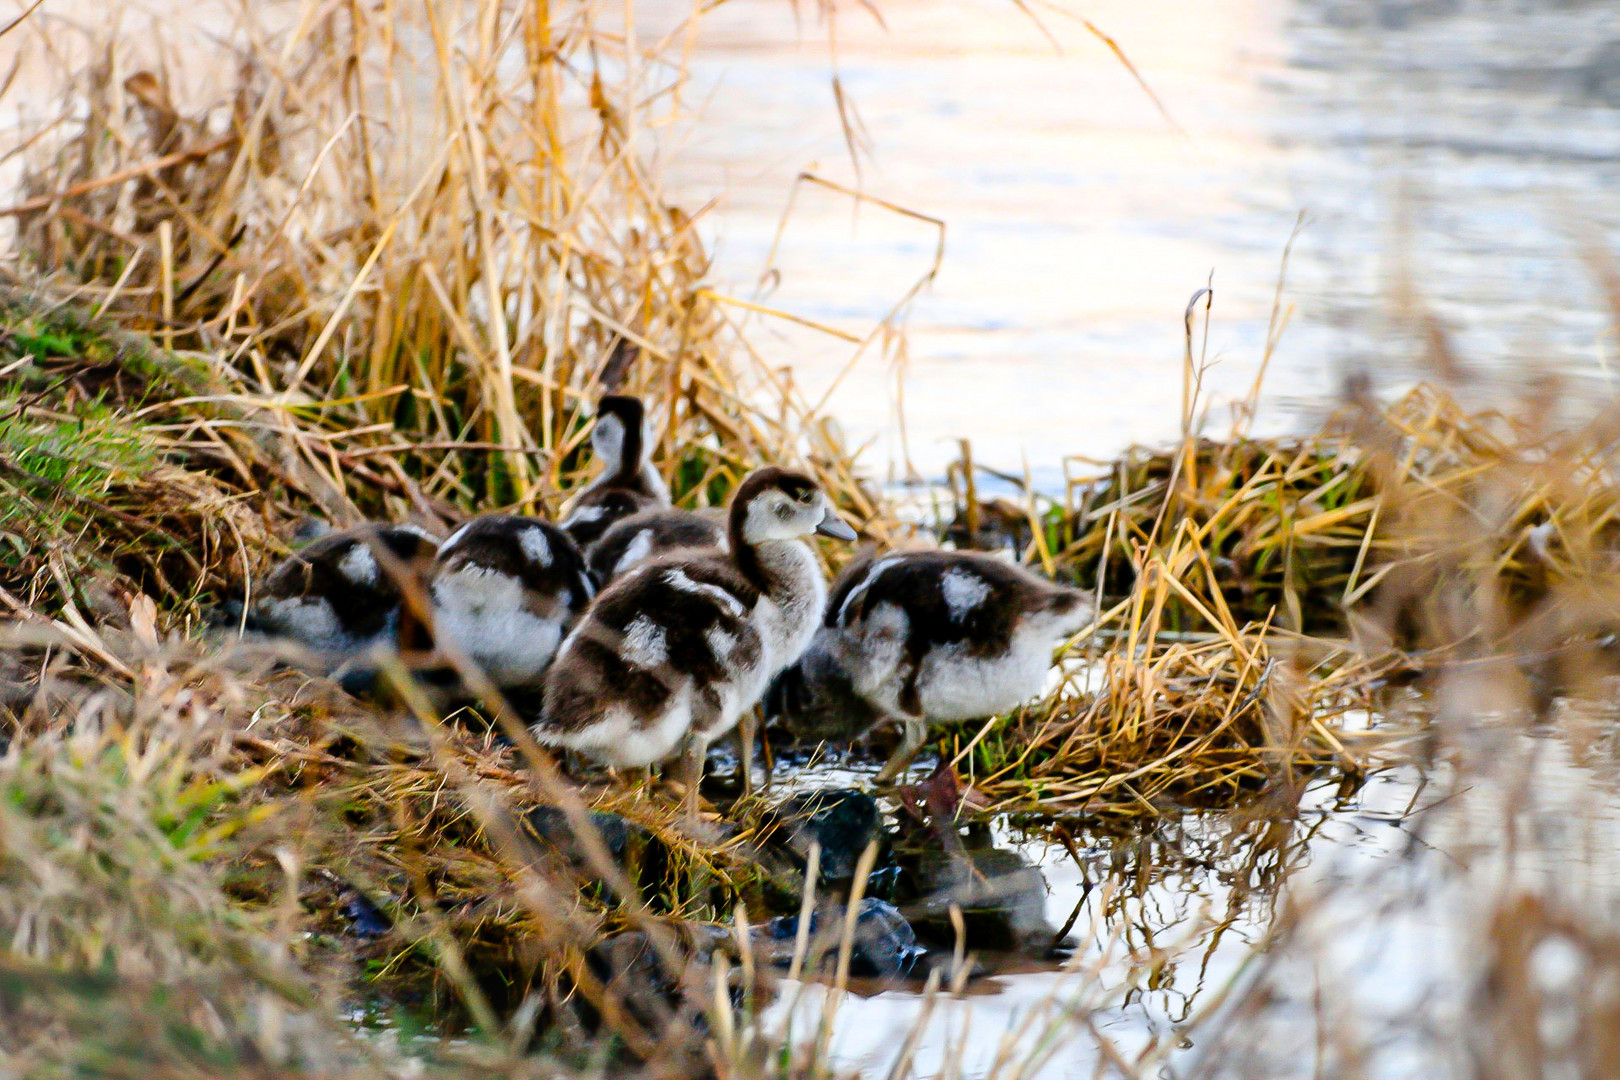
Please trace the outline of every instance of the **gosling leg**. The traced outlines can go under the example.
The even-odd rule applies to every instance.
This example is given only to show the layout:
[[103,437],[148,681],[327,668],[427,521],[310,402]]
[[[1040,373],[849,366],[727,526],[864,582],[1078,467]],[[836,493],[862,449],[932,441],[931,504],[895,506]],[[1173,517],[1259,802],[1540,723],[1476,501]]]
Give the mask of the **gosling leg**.
[[752,776],[754,755],[754,747],[758,724],[758,714],[756,709],[749,709],[739,719],[737,729],[739,744],[739,764],[741,771],[741,783],[742,793],[745,798],[753,794]]
[[695,826],[698,820],[699,790],[704,769],[708,745],[707,740],[693,737],[688,740],[680,761],[680,780],[684,787],[682,802],[683,817],[689,826]]
[[927,724],[922,718],[906,717],[903,721],[903,739],[875,779],[876,783],[882,784],[891,782],[904,772],[921,749],[926,739]]

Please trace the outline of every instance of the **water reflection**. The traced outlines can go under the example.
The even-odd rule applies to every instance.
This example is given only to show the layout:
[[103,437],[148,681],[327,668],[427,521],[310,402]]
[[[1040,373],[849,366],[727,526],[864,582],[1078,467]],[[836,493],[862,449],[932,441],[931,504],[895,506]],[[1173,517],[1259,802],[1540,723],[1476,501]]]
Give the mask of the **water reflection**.
[[[989,1070],[999,1056],[1015,1062],[1038,1056],[1046,1035],[1066,1033],[1062,1058],[1041,1063],[1027,1075],[1055,1077],[1082,1074],[1104,1040],[1125,1056],[1199,1041],[1180,1030],[1223,994],[1271,935],[1294,875],[1341,847],[1386,853],[1402,847],[1407,808],[1421,781],[1415,771],[1390,769],[1351,792],[1327,778],[1304,788],[1296,811],[1290,798],[1229,813],[1200,813],[1126,829],[1083,820],[1035,824],[1002,819],[958,828],[953,840],[935,843],[935,860],[923,860],[920,879],[934,889],[905,909],[923,940],[948,951],[954,938],[947,905],[953,898],[965,908],[963,923],[980,977],[961,998],[936,1002],[917,1056],[921,1075],[960,1055],[967,1075]],[[838,1062],[880,1076],[890,1065],[896,1033],[910,1029],[929,1007],[916,985],[859,1001],[859,1018],[838,1024],[832,1045]],[[809,988],[800,1003],[805,1020],[826,1002],[823,989]],[[784,1021],[790,992],[771,1019]]]

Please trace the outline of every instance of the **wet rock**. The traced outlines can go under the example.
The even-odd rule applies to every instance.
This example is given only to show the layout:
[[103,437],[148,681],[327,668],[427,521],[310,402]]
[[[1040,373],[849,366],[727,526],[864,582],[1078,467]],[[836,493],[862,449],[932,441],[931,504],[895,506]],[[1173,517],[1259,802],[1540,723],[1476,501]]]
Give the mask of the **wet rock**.
[[926,892],[917,903],[918,925],[933,940],[952,941],[956,933],[949,914],[953,906],[961,910],[967,948],[979,950],[1031,952],[1044,956],[1061,949],[1046,913],[1047,883],[1043,874],[1014,852],[990,847],[963,850],[924,861],[919,869]]
[[582,988],[573,999],[584,1029],[594,1035],[606,1029],[619,1038],[632,1056],[644,1059],[645,1047],[656,1046],[663,1054],[695,1051],[684,1044],[701,1044],[705,1030],[704,1002],[712,976],[706,958],[694,958],[679,952],[672,958],[663,956],[647,932],[629,931],[611,936],[591,948],[586,955],[586,967],[598,986]]
[[[613,864],[650,904],[657,899],[657,886],[665,877],[669,864],[669,852],[665,845],[647,830],[616,814],[594,811],[586,815]],[[539,806],[529,811],[523,819],[526,830],[541,850],[542,858],[553,867],[574,878],[578,884],[607,887],[599,865],[594,864],[563,810],[552,806]]]
[[818,879],[836,884],[852,881],[862,853],[869,844],[876,842],[882,847],[887,841],[879,808],[872,796],[852,789],[831,789],[795,795],[776,810],[786,827],[786,843],[806,866],[812,844],[819,844],[821,849]]
[[[559,852],[573,862],[584,864],[588,861],[585,850],[565,812],[557,807],[543,805],[534,808],[525,815],[525,823],[532,836],[541,844]],[[617,814],[592,811],[587,813],[587,819],[609,854],[617,860],[623,859],[634,835],[644,839],[650,835]]]
[[[874,898],[864,898],[859,908],[852,944],[850,973],[857,977],[902,978],[909,974],[925,950],[918,945],[911,925],[893,904]],[[819,956],[823,970],[831,971],[836,964],[845,918],[845,908],[830,907],[811,914],[807,957],[813,959]],[[791,965],[799,927],[799,916],[792,915],[770,920],[756,933],[756,940],[770,961],[783,966]]]
[[363,894],[351,888],[340,909],[342,915],[348,920],[350,932],[363,940],[371,940],[387,934],[392,928],[391,920]]
[[[657,1059],[657,1075],[671,1077],[712,1075],[712,1066],[704,1049],[709,1035],[707,1011],[714,1003],[715,954],[729,950],[731,935],[725,927],[699,923],[662,923],[653,930],[624,931],[605,938],[586,951],[585,968],[591,979],[579,986],[566,979],[560,988],[571,1012],[590,1039],[585,1045],[598,1050],[602,1031],[614,1035],[626,1059],[647,1062]],[[741,985],[727,988],[735,1004],[740,1004]],[[740,967],[732,966],[733,975],[740,975]]]

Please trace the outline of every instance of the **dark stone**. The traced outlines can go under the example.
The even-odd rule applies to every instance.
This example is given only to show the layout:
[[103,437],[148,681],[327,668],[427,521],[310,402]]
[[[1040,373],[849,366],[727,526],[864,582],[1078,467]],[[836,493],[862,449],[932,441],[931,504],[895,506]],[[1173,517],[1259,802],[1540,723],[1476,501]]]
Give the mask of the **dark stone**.
[[949,914],[953,906],[961,911],[967,949],[1034,953],[1045,956],[1060,947],[1046,914],[1047,884],[1042,872],[1011,851],[985,847],[925,860],[920,871],[926,894],[916,903],[918,925],[931,940],[952,941],[956,933]]
[[[850,974],[858,977],[901,978],[908,975],[925,950],[917,945],[915,934],[906,919],[891,903],[871,897],[862,900],[858,913],[852,945]],[[845,910],[836,906],[812,913],[808,955],[812,958],[820,955],[823,970],[831,970],[836,964],[844,924]],[[771,961],[785,967],[791,964],[799,926],[799,915],[790,915],[771,920],[761,927],[757,936]]]
[[204,622],[210,629],[234,631],[240,628],[244,621],[245,604],[241,596],[228,596],[217,603],[204,609]]
[[[659,887],[669,871],[669,852],[665,845],[652,833],[616,814],[592,811],[587,816],[612,861],[644,901],[661,910],[664,906],[659,899]],[[538,806],[524,816],[525,829],[541,849],[542,858],[583,886],[600,886],[611,894],[615,892],[588,857],[585,846],[576,835],[565,813],[558,807]]]
[[[588,864],[588,857],[565,812],[557,807],[543,805],[534,808],[525,815],[525,821],[530,832],[539,843],[561,853],[571,862],[583,865]],[[615,814],[591,811],[586,816],[609,853],[616,861],[622,861],[630,845],[634,833],[645,839],[649,834]]]
[[[656,1076],[673,1080],[715,1076],[707,1047],[711,1035],[708,1017],[716,996],[716,953],[723,953],[732,961],[726,990],[735,1008],[743,1007],[746,988],[729,927],[678,920],[652,923],[647,929],[620,931],[596,943],[585,952],[586,981],[564,974],[551,989],[556,1015],[573,1017],[585,1038],[574,1049],[597,1056],[608,1046],[615,1046],[600,1076]],[[545,1037],[568,1039],[567,1024]],[[752,992],[760,995],[765,989],[756,984]],[[646,1070],[626,1068],[638,1063]]]
[[355,936],[367,940],[378,938],[388,933],[392,929],[392,924],[385,914],[372,903],[365,895],[355,890],[350,890],[340,910],[342,914],[349,922],[351,931]]
[[862,853],[870,843],[877,842],[881,849],[887,842],[878,805],[871,795],[851,789],[831,789],[805,793],[792,797],[776,810],[787,830],[786,840],[789,846],[806,866],[812,843],[821,846],[818,879],[838,883],[852,881]]

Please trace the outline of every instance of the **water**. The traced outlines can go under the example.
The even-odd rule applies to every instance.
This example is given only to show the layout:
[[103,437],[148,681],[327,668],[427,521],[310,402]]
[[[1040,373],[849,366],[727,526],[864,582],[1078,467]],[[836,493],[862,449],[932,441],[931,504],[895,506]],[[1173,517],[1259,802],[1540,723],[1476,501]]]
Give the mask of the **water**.
[[[1620,765],[1611,711],[1530,729],[1477,717],[1431,768],[1392,764],[1351,789],[1326,776],[1309,783],[1294,812],[1193,813],[1122,834],[1082,820],[1066,822],[1074,848],[1045,831],[998,821],[980,841],[1001,851],[1002,874],[1039,871],[1033,893],[1048,927],[1072,926],[1073,958],[1047,963],[990,952],[979,959],[989,974],[930,1006],[917,986],[843,1000],[831,1045],[835,1063],[868,1076],[889,1076],[903,1033],[922,1025],[913,1058],[917,1075],[1065,1077],[1111,1075],[1107,1057],[1138,1063],[1142,1076],[1339,1076],[1352,1060],[1363,1075],[1385,1077],[1469,1076],[1469,1053],[1489,1052],[1489,997],[1513,993],[1516,956],[1540,999],[1509,1014],[1514,1022],[1538,1030],[1549,1076],[1587,1047],[1582,995],[1620,988],[1620,972],[1594,958],[1606,954],[1606,928],[1620,911]],[[766,1021],[808,1032],[832,998],[823,986],[787,987]],[[793,786],[847,785],[860,771],[831,769],[792,776]],[[1434,724],[1449,726],[1444,690]]]
[[[809,171],[945,222],[945,261],[903,319],[909,350],[903,396],[911,462],[934,477],[970,436],[980,460],[1057,483],[1065,454],[1108,457],[1132,440],[1162,441],[1179,431],[1184,305],[1213,276],[1217,298],[1208,343],[1213,422],[1248,391],[1260,366],[1284,244],[1305,213],[1283,296],[1291,317],[1270,368],[1262,429],[1310,424],[1349,371],[1369,371],[1389,390],[1423,374],[1391,298],[1407,280],[1455,334],[1457,353],[1499,387],[1547,370],[1600,379],[1616,344],[1585,253],[1607,249],[1620,219],[1620,22],[1605,2],[1272,0],[1216,5],[1126,0],[1086,3],[1082,13],[1114,37],[1165,105],[1168,121],[1099,42],[1068,17],[1042,15],[1061,52],[1009,2],[882,3],[883,26],[854,4],[837,8],[837,73],[871,140],[857,179],[830,90],[826,29],[810,6],[735,0],[710,15],[683,98],[692,118],[662,138],[671,191],[688,207],[711,206],[703,220],[722,278],[748,296],[767,267],[781,275],[764,299],[790,313],[865,336],[931,267],[936,228],[820,188],[800,188],[774,260],[768,254],[798,173]],[[905,472],[892,370],[874,351],[858,363],[828,403],[877,472]],[[851,355],[850,346],[777,319],[755,319],[755,342],[817,396]],[[649,27],[683,6],[643,1]]]
[[[1287,325],[1269,365],[1259,429],[1307,428],[1330,405],[1346,374],[1366,372],[1386,394],[1429,375],[1410,318],[1414,299],[1446,329],[1475,398],[1512,396],[1529,380],[1557,373],[1597,400],[1612,392],[1613,320],[1597,283],[1620,221],[1620,24],[1610,3],[1452,0],[1257,0],[1243,5],[1097,0],[1083,14],[1113,35],[1164,104],[1168,120],[1086,29],[1056,13],[1043,15],[1061,51],[1009,3],[883,3],[881,24],[854,5],[838,7],[836,69],[871,141],[856,172],[833,104],[824,26],[808,6],[733,0],[710,17],[683,96],[695,119],[662,136],[673,194],[702,217],[720,277],[742,295],[862,338],[932,269],[938,227],[793,178],[806,171],[944,223],[944,261],[904,314],[904,365],[871,349],[839,381],[827,404],[879,474],[938,476],[970,436],[979,460],[1058,486],[1067,454],[1107,458],[1132,441],[1163,442],[1179,433],[1184,306],[1214,276],[1205,389],[1215,427],[1254,384],[1265,350],[1284,247],[1303,216],[1281,297]],[[963,998],[937,1003],[916,1052],[919,1076],[959,1059],[967,1076],[1034,1055],[1033,1076],[1090,1076],[1143,1053],[1183,1075],[1318,1075],[1433,1076],[1465,1068],[1490,1042],[1467,1027],[1500,942],[1495,920],[1522,888],[1587,911],[1613,911],[1615,859],[1602,842],[1616,814],[1613,778],[1563,740],[1489,732],[1465,738],[1511,752],[1470,758],[1477,771],[1390,769],[1345,801],[1329,782],[1311,787],[1283,842],[1267,847],[1265,828],[1217,814],[1193,816],[1133,840],[1081,832],[1079,864],[1063,846],[1000,825],[994,839],[1044,875],[1046,920],[1060,926],[1078,908],[1074,969],[995,973]],[[839,1063],[883,1076],[926,1004],[915,988],[844,1002],[833,1045]],[[754,316],[752,340],[817,399],[850,360],[851,346],[783,320]],[[1575,959],[1545,958],[1549,1062],[1568,1044]],[[1125,956],[1151,943],[1162,950],[1149,978]],[[1525,792],[1574,792],[1566,802],[1513,801]],[[1041,1059],[1040,1036],[1056,1029],[1062,1049]],[[800,1007],[812,1014],[827,998],[817,987]]]
[[[1084,29],[1052,16],[1060,54],[1008,4],[883,5],[884,27],[853,9],[838,17],[838,72],[872,139],[857,177],[832,104],[820,25],[767,2],[730,3],[716,12],[686,95],[702,117],[668,159],[678,194],[710,209],[704,221],[721,276],[748,288],[770,269],[764,301],[860,337],[932,266],[934,227],[794,180],[806,170],[945,222],[944,262],[907,313],[904,375],[871,353],[846,374],[828,404],[880,473],[938,475],[970,436],[978,459],[1058,485],[1065,454],[1107,458],[1131,441],[1164,441],[1179,433],[1184,305],[1213,276],[1216,300],[1207,348],[1212,425],[1251,389],[1265,351],[1284,247],[1303,215],[1281,296],[1287,323],[1267,374],[1260,430],[1300,429],[1314,423],[1348,373],[1365,371],[1388,394],[1423,376],[1406,289],[1446,327],[1475,396],[1512,396],[1527,380],[1554,372],[1606,394],[1615,342],[1590,258],[1610,247],[1620,215],[1620,21],[1605,3],[1314,2],[1199,5],[1101,0],[1083,12],[1115,37],[1165,104],[1170,122]],[[1146,1050],[1184,1075],[1316,1075],[1326,1057],[1378,1076],[1434,1076],[1468,1058],[1457,1038],[1478,988],[1492,910],[1528,862],[1565,881],[1613,872],[1612,856],[1552,831],[1509,851],[1516,813],[1502,808],[1502,775],[1477,776],[1482,808],[1415,767],[1380,773],[1347,801],[1326,781],[1309,790],[1286,841],[1268,850],[1255,828],[1221,814],[1192,816],[1137,840],[1091,835],[1078,866],[1065,847],[998,827],[996,841],[1041,870],[1052,925],[1078,911],[1075,971],[1005,971],[935,1009],[916,1051],[919,1076],[959,1059],[967,1076],[1033,1057],[1032,1076],[1095,1076],[1105,1040],[1125,1062]],[[833,1042],[839,1063],[883,1076],[926,1003],[915,989],[847,1002]],[[754,340],[817,396],[849,359],[849,346],[769,318],[754,321]],[[1557,742],[1541,759],[1548,789],[1579,791],[1592,800],[1567,821],[1613,817],[1614,791]],[[1164,954],[1149,980],[1125,956],[1152,941]],[[1039,1037],[1056,1030],[1062,1050],[1042,1059]],[[897,387],[902,387],[908,444],[901,444]],[[825,992],[812,989],[801,1009],[823,1008]]]
[[[711,19],[686,98],[702,119],[669,144],[673,188],[692,206],[714,203],[704,220],[720,273],[745,295],[769,268],[766,303],[862,336],[931,268],[935,228],[822,189],[801,186],[784,221],[796,174],[806,170],[945,222],[945,260],[907,314],[904,381],[881,355],[865,355],[828,402],[878,472],[938,475],[969,436],[980,460],[1059,484],[1065,454],[1107,458],[1131,441],[1165,441],[1179,432],[1184,305],[1212,276],[1217,297],[1207,347],[1212,424],[1251,389],[1265,349],[1284,246],[1303,215],[1281,299],[1288,324],[1270,364],[1259,428],[1274,431],[1312,425],[1349,372],[1368,372],[1385,393],[1433,373],[1419,362],[1402,289],[1411,289],[1447,329],[1476,396],[1510,396],[1528,379],[1555,372],[1606,393],[1615,344],[1589,256],[1609,247],[1620,219],[1620,21],[1605,3],[1314,2],[1199,5],[1101,0],[1083,13],[1114,36],[1165,104],[1168,120],[1084,29],[1052,16],[1061,54],[1006,3],[884,4],[884,27],[852,8],[838,17],[838,72],[872,139],[857,178],[831,100],[821,25],[768,2],[728,3]],[[1179,1070],[1217,1075],[1313,1075],[1328,1045],[1354,1044],[1370,1076],[1432,1076],[1459,1061],[1454,1029],[1467,1014],[1488,912],[1520,858],[1580,877],[1615,860],[1551,837],[1505,852],[1502,808],[1443,803],[1425,819],[1411,816],[1445,787],[1413,767],[1378,774],[1347,802],[1326,781],[1310,789],[1287,842],[1271,852],[1225,815],[1197,815],[1135,842],[1093,835],[1078,866],[1064,847],[1001,827],[996,839],[1045,875],[1047,920],[1059,926],[1079,907],[1077,971],[1005,972],[935,1010],[916,1052],[921,1076],[958,1057],[969,1076],[1033,1054],[1048,1023],[1069,1036],[1031,1075],[1094,1076],[1103,1039],[1129,1062],[1147,1046]],[[911,989],[847,1003],[833,1043],[840,1063],[882,1076],[925,1002]],[[754,340],[817,396],[849,359],[850,347],[768,317],[754,322]],[[1570,781],[1581,769],[1560,746],[1549,786],[1585,792],[1612,815],[1613,784]],[[1147,985],[1123,955],[1152,940],[1167,956]],[[1282,911],[1293,934],[1276,954],[1264,950]],[[1112,907],[1095,886],[1112,879],[1125,885]],[[908,445],[901,444],[896,386],[902,386]]]
[[[997,1062],[1035,1065],[1025,1075],[1044,1077],[1093,1076],[1100,1041],[1106,1039],[1129,1059],[1162,1042],[1181,1056],[1202,1046],[1203,1035],[1183,1037],[1174,1030],[1195,1017],[1228,988],[1269,937],[1285,884],[1296,874],[1366,873],[1345,863],[1382,859],[1412,839],[1405,822],[1421,780],[1414,769],[1393,769],[1379,775],[1347,799],[1327,779],[1309,786],[1296,817],[1281,835],[1269,823],[1214,813],[1188,815],[1136,833],[1105,829],[1068,821],[1074,849],[1041,830],[1025,831],[1001,820],[984,839],[1002,854],[1002,874],[1021,863],[1036,870],[1034,895],[1017,897],[1020,907],[1034,899],[1050,932],[1067,925],[1076,952],[1068,960],[1047,962],[992,952],[977,957],[987,975],[968,984],[966,994],[938,1000],[915,1050],[918,1075],[935,1075],[949,1062],[960,1063],[966,1075],[990,1075]],[[846,1002],[831,1045],[835,1062],[868,1075],[886,1075],[896,1055],[897,1035],[916,1026],[926,1007],[923,988],[915,986]],[[825,988],[812,986],[795,1002],[790,986],[766,1023],[785,1023],[796,1005],[795,1030],[806,1030],[829,999]],[[848,782],[852,776],[835,771],[825,778],[796,776],[796,785]],[[1042,1062],[1041,1043],[1055,1034],[1062,1053]]]

